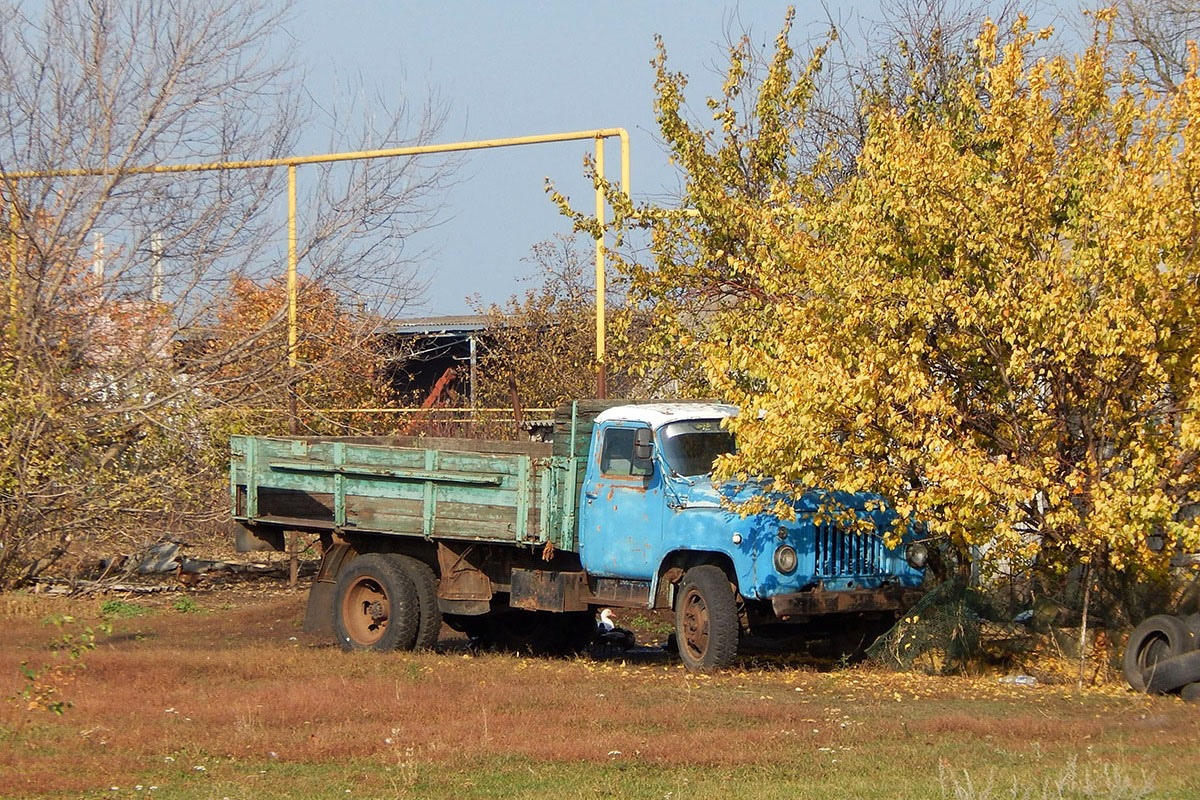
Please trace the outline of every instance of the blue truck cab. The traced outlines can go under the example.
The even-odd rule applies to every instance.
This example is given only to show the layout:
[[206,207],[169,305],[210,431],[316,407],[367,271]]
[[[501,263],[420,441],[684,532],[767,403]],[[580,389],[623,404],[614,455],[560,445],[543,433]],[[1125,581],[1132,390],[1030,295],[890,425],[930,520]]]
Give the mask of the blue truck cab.
[[738,412],[734,406],[704,403],[664,403],[616,406],[596,416],[579,502],[579,553],[582,569],[593,578],[648,582],[649,606],[675,608],[679,646],[685,662],[700,668],[722,663],[741,632],[792,633],[800,625],[832,639],[840,650],[853,653],[865,647],[920,595],[927,550],[909,534],[897,547],[887,548],[884,537],[892,528],[896,515],[876,495],[810,492],[794,502],[795,520],[785,520],[771,513],[739,515],[735,505],[757,490],[752,486],[715,486],[711,474],[715,458],[735,450],[734,437],[721,423]]

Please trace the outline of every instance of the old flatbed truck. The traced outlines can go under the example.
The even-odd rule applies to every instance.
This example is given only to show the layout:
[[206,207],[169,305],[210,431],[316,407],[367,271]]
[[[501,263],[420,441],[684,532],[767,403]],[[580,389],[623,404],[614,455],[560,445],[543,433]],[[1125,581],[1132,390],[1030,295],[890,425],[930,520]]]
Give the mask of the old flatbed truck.
[[851,651],[884,630],[919,596],[927,552],[913,537],[889,550],[881,536],[895,514],[855,495],[840,498],[873,532],[853,532],[817,513],[823,496],[814,491],[797,502],[794,522],[768,514],[741,516],[722,505],[721,490],[708,478],[715,457],[734,448],[732,435],[720,423],[737,409],[713,403],[629,403],[578,401],[557,409],[551,443],[400,437],[232,437],[230,488],[239,550],[284,549],[287,531],[318,533],[324,554],[308,598],[305,629],[334,635],[344,649],[384,650],[432,647],[443,620],[453,628],[518,646],[563,651],[586,647],[595,629],[595,611],[603,606],[674,610],[678,652],[688,669],[720,669],[733,661],[742,635],[813,634]]

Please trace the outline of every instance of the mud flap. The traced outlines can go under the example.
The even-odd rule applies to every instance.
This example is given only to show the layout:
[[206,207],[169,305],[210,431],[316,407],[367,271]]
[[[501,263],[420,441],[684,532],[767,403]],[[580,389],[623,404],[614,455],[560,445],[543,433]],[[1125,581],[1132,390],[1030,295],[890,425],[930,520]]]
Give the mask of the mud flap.
[[303,632],[330,638],[333,636],[333,609],[335,583],[314,581],[310,589],[303,626]]
[[333,623],[333,605],[335,601],[334,592],[338,573],[353,551],[349,545],[340,542],[327,547],[319,569],[310,589],[303,626],[304,632],[333,638],[334,634]]

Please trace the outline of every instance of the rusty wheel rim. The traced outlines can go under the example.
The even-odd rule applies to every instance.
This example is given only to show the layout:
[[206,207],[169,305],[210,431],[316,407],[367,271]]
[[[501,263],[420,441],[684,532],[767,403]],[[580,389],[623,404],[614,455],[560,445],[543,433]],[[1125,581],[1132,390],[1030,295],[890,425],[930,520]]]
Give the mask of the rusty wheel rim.
[[683,602],[683,645],[690,658],[697,661],[703,658],[708,649],[710,632],[709,627],[709,612],[703,595],[697,589],[690,589],[685,595]]
[[354,642],[369,647],[379,641],[386,631],[390,612],[390,604],[388,596],[379,582],[367,575],[355,580],[344,593],[342,605],[342,618],[347,633]]

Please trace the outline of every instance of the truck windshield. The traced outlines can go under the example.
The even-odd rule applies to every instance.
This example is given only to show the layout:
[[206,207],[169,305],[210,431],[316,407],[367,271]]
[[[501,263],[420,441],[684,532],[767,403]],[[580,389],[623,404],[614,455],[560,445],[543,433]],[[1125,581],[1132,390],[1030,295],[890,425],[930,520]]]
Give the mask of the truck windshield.
[[687,477],[706,475],[711,472],[716,458],[721,455],[735,452],[734,436],[728,431],[723,430],[719,419],[709,420],[692,420],[669,423],[662,428],[659,434],[665,460],[674,473]]

